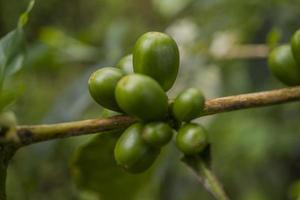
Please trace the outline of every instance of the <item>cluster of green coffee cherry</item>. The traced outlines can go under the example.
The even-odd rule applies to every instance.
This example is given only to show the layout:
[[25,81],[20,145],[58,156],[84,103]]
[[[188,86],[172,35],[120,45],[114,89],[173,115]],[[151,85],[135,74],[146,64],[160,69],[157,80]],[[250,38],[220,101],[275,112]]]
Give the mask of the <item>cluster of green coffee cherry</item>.
[[290,41],[290,44],[287,44],[281,45],[273,49],[269,55],[269,57],[268,61],[270,70],[274,76],[280,80],[283,83],[289,86],[291,86],[300,85],[300,29],[293,34],[293,35]]
[[200,90],[193,88],[186,89],[178,95],[174,101],[169,101],[166,92],[171,88],[174,83],[178,73],[179,63],[179,52],[176,42],[169,36],[163,33],[157,32],[149,32],[144,34],[137,40],[132,55],[126,56],[120,60],[116,67],[107,67],[99,69],[92,74],[89,80],[89,90],[91,95],[97,103],[106,108],[118,112],[125,113],[140,120],[126,129],[117,141],[114,152],[114,156],[117,164],[130,172],[135,173],[143,172],[150,167],[157,157],[162,147],[172,140],[173,132],[177,131],[176,138],[176,145],[180,151],[187,155],[192,155],[197,154],[204,150],[207,144],[207,137],[203,127],[190,121],[200,115],[204,108],[205,98]]

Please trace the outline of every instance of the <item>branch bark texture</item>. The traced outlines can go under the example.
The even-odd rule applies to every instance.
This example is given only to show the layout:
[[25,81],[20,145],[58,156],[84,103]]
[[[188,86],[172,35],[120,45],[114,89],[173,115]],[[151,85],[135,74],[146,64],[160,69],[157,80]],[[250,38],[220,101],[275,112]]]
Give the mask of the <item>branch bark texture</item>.
[[[46,125],[25,125],[17,127],[17,135],[19,139],[19,146],[23,146],[38,142],[46,141],[53,139],[69,137],[95,133],[108,131],[116,129],[125,128],[137,120],[129,116],[121,115],[105,119],[95,119],[71,122]],[[263,92],[244,94],[213,99],[206,101],[204,112],[198,117],[232,111],[250,108],[266,106],[296,101],[300,101],[300,86],[287,88]]]
[[298,87],[294,87],[269,91],[253,93],[237,95],[233,96],[224,97],[208,100],[205,103],[205,107],[204,111],[201,116],[209,115],[226,112],[244,109],[258,107],[266,106],[285,103],[289,102],[298,101],[300,100],[300,86],[296,86]]
[[129,116],[121,115],[113,117],[101,119],[94,119],[78,121],[45,125],[26,125],[17,127],[17,134],[19,139],[20,145],[27,145],[33,143],[50,140],[52,139],[63,138],[82,135],[95,133],[108,131],[125,128],[137,120]]
[[11,144],[9,143],[4,145],[0,144],[0,200],[6,200],[6,184],[7,168],[10,160],[13,156],[16,150],[16,148],[14,144]]

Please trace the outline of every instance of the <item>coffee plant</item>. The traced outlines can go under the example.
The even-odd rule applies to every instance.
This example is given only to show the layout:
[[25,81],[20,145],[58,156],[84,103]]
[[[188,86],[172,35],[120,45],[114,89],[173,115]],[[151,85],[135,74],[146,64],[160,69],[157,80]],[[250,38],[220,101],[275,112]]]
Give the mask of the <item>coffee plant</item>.
[[[230,196],[211,168],[211,148],[214,144],[210,142],[209,131],[202,125],[192,120],[209,115],[238,110],[291,102],[300,100],[300,30],[296,31],[292,37],[289,44],[278,45],[271,49],[268,58],[268,63],[270,71],[278,80],[289,87],[275,90],[209,99],[205,98],[203,92],[195,88],[185,88],[173,99],[169,98],[167,91],[171,89],[177,77],[180,66],[180,51],[174,39],[167,34],[159,32],[148,32],[140,36],[137,40],[131,54],[126,55],[114,66],[100,68],[91,73],[86,88],[89,92],[92,99],[102,107],[112,111],[115,115],[110,117],[52,124],[34,125],[21,125],[17,124],[16,116],[7,107],[14,102],[21,92],[15,86],[5,84],[10,77],[17,73],[22,66],[25,54],[23,29],[27,22],[29,14],[35,1],[31,1],[26,12],[20,16],[17,28],[3,37],[0,41],[0,107],[1,111],[0,126],[0,200],[6,200],[6,174],[11,160],[18,150],[37,143],[62,138],[91,134],[98,134],[87,146],[80,147],[81,152],[90,151],[92,156],[87,158],[84,153],[79,153],[74,157],[72,162],[80,166],[85,159],[105,160],[103,167],[111,168],[113,172],[117,174],[119,178],[114,184],[119,186],[130,185],[134,187],[141,184],[139,177],[148,177],[153,165],[167,146],[174,141],[177,148],[181,153],[181,160],[187,168],[191,169],[204,188],[217,200],[230,200]],[[80,174],[80,169],[76,168],[73,173],[77,175],[78,182],[86,177]],[[122,188],[109,198],[121,199]],[[101,189],[103,199],[108,199],[106,188]],[[105,154],[98,155],[96,151],[100,145]],[[134,199],[129,189],[126,199]],[[109,180],[111,174],[107,173],[102,180]],[[128,178],[132,174],[136,174],[135,180]],[[82,165],[88,169],[89,165]],[[91,178],[98,175],[91,174]]]

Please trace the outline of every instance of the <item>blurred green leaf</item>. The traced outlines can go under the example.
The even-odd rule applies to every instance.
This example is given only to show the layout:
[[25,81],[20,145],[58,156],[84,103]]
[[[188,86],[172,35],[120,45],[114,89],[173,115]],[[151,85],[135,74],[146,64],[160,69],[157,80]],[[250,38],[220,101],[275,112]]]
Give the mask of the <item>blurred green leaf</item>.
[[15,97],[15,95],[14,91],[9,90],[7,91],[3,90],[1,91],[0,100],[0,109],[1,111],[7,106],[14,101]]
[[61,30],[54,27],[43,27],[41,30],[39,37],[42,42],[50,47],[57,50],[57,55],[61,60],[68,61],[88,61],[95,60],[98,52],[97,48],[89,45],[78,40],[72,37]]
[[276,47],[280,41],[282,37],[282,32],[281,30],[277,28],[273,28],[267,35],[267,44],[270,49],[272,49]]
[[11,63],[8,65],[6,73],[8,74],[6,75],[12,75],[19,71],[22,68],[25,56],[22,54],[19,55],[14,58],[16,59],[13,59]]
[[23,88],[21,87],[14,87],[13,89],[9,89],[3,90],[0,91],[0,111],[2,111],[8,106],[13,103],[18,96],[23,92]]
[[72,162],[72,174],[77,185],[82,190],[97,193],[102,200],[116,200],[120,199],[125,200],[131,200],[135,198],[141,190],[145,190],[145,186],[149,180],[149,171],[145,173],[132,175],[124,171],[117,165],[114,159],[113,154],[115,144],[120,133],[106,133],[94,137],[92,140],[78,149]]
[[17,28],[5,35],[0,41],[0,75],[0,80],[1,86],[2,86],[4,79],[8,76],[12,75],[21,69],[24,59],[25,47],[24,43],[24,39],[23,26],[27,24],[29,14],[32,9],[34,4],[34,0],[33,0],[31,1],[30,1],[28,6],[26,10],[19,18],[19,20]]
[[289,188],[288,195],[290,199],[295,200],[299,200],[300,198],[300,181],[298,180],[294,182],[293,182]]
[[18,23],[18,27],[21,28],[27,24],[28,20],[29,14],[31,11],[35,3],[35,0],[31,0],[28,5],[27,9],[26,10],[23,14],[20,15]]
[[23,65],[25,50],[25,44],[24,39],[23,26],[27,24],[29,14],[34,4],[34,0],[30,1],[26,11],[20,16],[17,28],[5,35],[0,41],[0,112],[7,106],[13,102],[20,92],[21,90],[15,88],[11,88],[3,90],[4,81],[7,77],[12,75],[19,71]]
[[171,17],[175,15],[185,8],[192,0],[153,0],[152,2],[155,9],[156,9],[163,15],[167,17]]
[[19,61],[23,61],[23,59],[19,59],[23,56],[20,54],[24,54],[24,37],[22,29],[18,28],[9,33],[0,40],[0,70],[1,74],[0,80],[2,85],[5,78],[9,75],[11,75],[16,72],[20,69],[20,65],[23,63]]

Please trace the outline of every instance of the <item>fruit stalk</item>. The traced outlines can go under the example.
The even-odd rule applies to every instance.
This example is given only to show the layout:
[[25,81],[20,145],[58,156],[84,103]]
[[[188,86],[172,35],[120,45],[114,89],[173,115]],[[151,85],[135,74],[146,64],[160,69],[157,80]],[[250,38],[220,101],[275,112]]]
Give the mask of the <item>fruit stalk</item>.
[[199,181],[204,187],[215,199],[220,200],[229,200],[229,198],[225,192],[222,185],[214,174],[205,162],[205,161],[200,158],[200,156],[193,156],[191,157],[184,157],[182,160],[196,175]]

